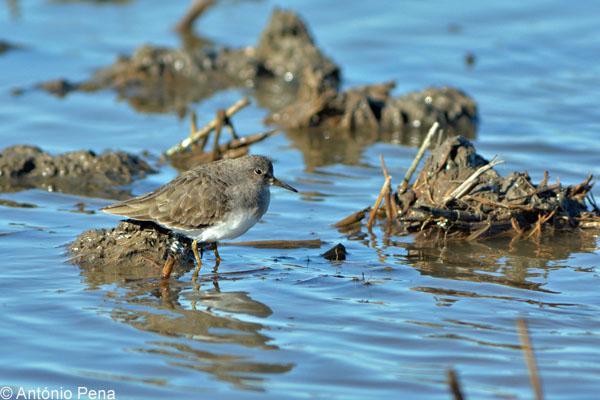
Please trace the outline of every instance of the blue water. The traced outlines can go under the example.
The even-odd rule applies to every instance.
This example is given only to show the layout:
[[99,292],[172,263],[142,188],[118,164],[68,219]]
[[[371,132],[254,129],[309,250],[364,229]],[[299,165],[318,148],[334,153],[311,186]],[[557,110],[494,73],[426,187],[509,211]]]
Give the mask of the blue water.
[[[351,240],[330,226],[334,221],[372,203],[382,182],[378,156],[383,153],[397,183],[414,156],[415,149],[381,142],[365,148],[349,142],[336,164],[325,164],[285,133],[253,146],[253,153],[273,155],[276,174],[299,189],[301,195],[273,189],[271,208],[262,221],[239,240],[320,238],[332,245],[340,241],[349,249],[348,261],[332,264],[318,255],[327,249],[272,250],[223,246],[221,272],[230,272],[215,285],[209,279],[194,287],[189,273],[162,290],[150,272],[135,271],[137,279],[128,279],[128,271],[87,271],[69,263],[65,246],[84,230],[114,226],[119,219],[103,214],[78,213],[76,203],[85,202],[87,210],[96,210],[111,201],[36,190],[0,194],[0,199],[36,204],[37,208],[0,207],[0,276],[1,342],[0,387],[112,389],[120,399],[181,398],[449,398],[445,377],[446,368],[456,368],[468,398],[533,398],[515,324],[517,318],[527,319],[547,399],[593,399],[600,386],[600,314],[598,232],[550,237],[541,243],[493,241],[427,248],[407,237],[385,241],[382,235]],[[600,94],[598,5],[593,2],[530,1],[526,3],[415,1],[289,1],[221,1],[197,23],[197,33],[215,42],[237,47],[254,44],[276,4],[291,8],[303,15],[320,47],[342,67],[344,87],[396,79],[398,94],[438,84],[459,87],[478,101],[481,121],[475,144],[482,155],[507,160],[498,171],[528,170],[537,181],[546,169],[563,183],[578,183],[589,173],[600,174]],[[153,0],[117,2],[12,0],[0,5],[0,38],[21,46],[0,55],[0,145],[31,143],[50,151],[121,149],[138,154],[145,150],[156,156],[189,132],[189,122],[171,114],[140,114],[111,92],[74,93],[61,100],[36,90],[13,97],[12,89],[59,77],[80,80],[145,43],[176,46],[181,42],[171,29],[189,3]],[[244,91],[228,89],[194,106],[201,122],[239,99]],[[233,119],[242,135],[260,131],[266,110],[252,104]],[[159,173],[130,185],[136,195],[153,189],[177,175],[173,168],[161,165]],[[475,65],[469,68],[463,60],[467,52],[476,55]]]

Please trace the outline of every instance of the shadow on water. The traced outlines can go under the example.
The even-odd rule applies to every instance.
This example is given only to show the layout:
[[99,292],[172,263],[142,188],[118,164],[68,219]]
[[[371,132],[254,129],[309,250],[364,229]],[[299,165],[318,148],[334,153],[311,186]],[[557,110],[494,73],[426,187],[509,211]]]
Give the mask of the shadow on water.
[[[87,264],[82,266],[81,272],[88,287],[98,289],[105,285],[117,285],[118,289],[105,294],[117,304],[110,314],[114,320],[157,335],[163,339],[148,341],[132,351],[156,355],[166,359],[170,365],[210,374],[222,381],[227,382],[240,389],[251,390],[263,390],[261,384],[268,375],[286,373],[292,370],[293,364],[264,362],[259,360],[265,352],[278,350],[278,346],[268,343],[273,339],[262,332],[266,327],[258,322],[245,321],[246,317],[253,320],[267,318],[273,313],[270,307],[251,298],[245,291],[221,291],[218,280],[238,279],[229,277],[215,277],[210,281],[194,283],[187,281],[157,281],[155,268],[121,265],[97,269]],[[225,347],[221,345],[235,345],[243,347]]]

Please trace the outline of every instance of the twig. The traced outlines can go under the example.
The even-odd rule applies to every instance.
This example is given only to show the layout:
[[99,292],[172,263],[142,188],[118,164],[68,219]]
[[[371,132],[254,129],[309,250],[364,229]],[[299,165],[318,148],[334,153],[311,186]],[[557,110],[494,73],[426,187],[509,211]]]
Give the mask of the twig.
[[436,121],[431,127],[427,134],[418,151],[411,165],[407,171],[398,191],[400,194],[404,193],[407,189],[411,178],[425,152],[430,145],[431,141],[433,137],[437,132],[440,124]]
[[538,213],[538,218],[535,224],[535,227],[527,237],[527,239],[531,239],[530,238],[535,235],[538,239],[541,236],[542,232],[542,228],[545,223],[556,214],[557,209],[552,210],[548,215],[544,216],[540,213],[539,215]]
[[196,21],[198,17],[202,15],[208,8],[214,4],[214,0],[194,0],[189,8],[186,13],[176,25],[174,29],[178,32],[187,32],[191,30],[195,21]]
[[366,213],[370,211],[370,207],[368,207],[364,209],[356,212],[346,217],[334,224],[333,225],[334,227],[339,228],[343,228],[361,221],[365,217]]
[[232,122],[230,118],[226,115],[224,110],[220,110],[219,112],[222,113],[221,117],[224,125],[227,127],[230,132],[231,136],[232,134],[233,139],[239,139],[239,137]]
[[536,400],[543,400],[543,394],[542,387],[538,371],[537,365],[530,338],[526,321],[522,319],[517,320],[517,324],[521,345],[529,372],[530,381],[533,388]]
[[494,157],[489,163],[483,166],[478,169],[468,178],[460,185],[455,189],[449,195],[444,198],[443,203],[446,204],[452,200],[461,198],[463,196],[469,193],[471,189],[475,186],[479,177],[486,172],[491,169],[495,166],[505,162]]
[[[195,132],[185,139],[178,144],[171,147],[164,153],[168,156],[171,156],[175,153],[179,152],[191,146],[192,144],[206,136],[213,130],[215,129],[219,118],[215,118],[199,130]],[[244,98],[240,100],[231,106],[225,111],[225,117],[230,118],[236,113],[250,104],[249,98],[244,97]]]
[[458,378],[456,372],[452,369],[448,369],[447,372],[447,376],[448,384],[454,400],[463,400],[464,398]]
[[218,160],[221,153],[220,151],[219,142],[220,136],[224,122],[224,113],[222,109],[217,112],[215,131],[213,147],[212,154],[212,161]]
[[371,230],[374,223],[376,214],[383,199],[389,189],[391,179],[389,176],[385,178],[385,181],[382,187],[374,205],[371,211],[369,219],[367,225],[368,230]]
[[218,243],[222,246],[239,246],[261,248],[287,249],[306,248],[319,248],[323,245],[323,241],[319,239],[312,240],[266,240],[254,241],[236,242],[232,242]]
[[195,111],[192,111],[190,117],[191,126],[190,124],[191,129],[190,134],[190,135],[195,134],[193,133],[197,131],[197,115]]
[[599,208],[595,198],[593,192],[590,191],[588,194],[587,199],[588,202],[591,206],[593,210],[596,214],[600,214],[600,208]]
[[393,209],[394,209],[392,200],[391,177],[387,168],[383,155],[381,153],[380,159],[382,171],[386,180],[389,178],[389,184],[385,194],[384,202],[385,206],[387,220],[391,222],[395,215],[397,217],[397,208],[395,213]]

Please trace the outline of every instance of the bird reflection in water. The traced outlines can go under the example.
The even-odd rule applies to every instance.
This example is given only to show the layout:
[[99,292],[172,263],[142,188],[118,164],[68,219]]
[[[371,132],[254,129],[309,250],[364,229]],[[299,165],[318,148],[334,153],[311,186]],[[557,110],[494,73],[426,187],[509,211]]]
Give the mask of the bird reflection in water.
[[[170,365],[210,374],[241,389],[260,390],[266,375],[286,373],[293,368],[294,364],[262,362],[258,358],[269,357],[264,351],[277,351],[278,347],[269,343],[272,338],[262,333],[266,327],[260,323],[245,321],[244,315],[253,320],[269,317],[273,312],[268,306],[251,298],[245,291],[222,291],[218,281],[230,281],[246,274],[256,274],[257,270],[235,272],[232,277],[227,274],[202,276],[193,284],[184,279],[170,282],[156,280],[152,267],[145,270],[135,268],[129,272],[129,279],[124,273],[129,270],[123,265],[105,265],[101,270],[82,264],[82,274],[90,287],[99,288],[104,285],[117,284],[122,290],[106,293],[119,305],[112,310],[111,317],[115,320],[132,326],[138,329],[159,335],[156,340],[146,342],[134,351],[157,355],[167,359]],[[239,345],[234,347],[211,346],[221,344]],[[228,349],[228,354],[222,351]]]

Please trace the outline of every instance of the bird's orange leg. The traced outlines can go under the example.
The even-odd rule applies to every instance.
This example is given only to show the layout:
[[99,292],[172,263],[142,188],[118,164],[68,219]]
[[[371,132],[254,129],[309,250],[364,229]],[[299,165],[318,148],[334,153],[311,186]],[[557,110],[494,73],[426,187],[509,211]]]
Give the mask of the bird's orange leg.
[[173,255],[169,254],[167,259],[162,269],[161,276],[162,280],[167,280],[169,279],[173,269],[175,262],[175,258]]
[[197,240],[193,240],[192,245],[192,250],[197,263],[197,265],[192,277],[192,282],[194,282],[195,283],[199,275],[202,265],[201,256],[199,253],[198,248],[198,244]]
[[218,267],[220,264],[222,259],[221,258],[218,251],[217,243],[215,241],[214,246],[214,253],[216,262],[215,264],[215,268],[219,268]]

